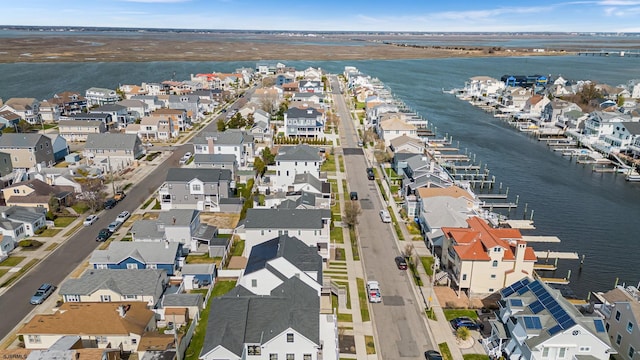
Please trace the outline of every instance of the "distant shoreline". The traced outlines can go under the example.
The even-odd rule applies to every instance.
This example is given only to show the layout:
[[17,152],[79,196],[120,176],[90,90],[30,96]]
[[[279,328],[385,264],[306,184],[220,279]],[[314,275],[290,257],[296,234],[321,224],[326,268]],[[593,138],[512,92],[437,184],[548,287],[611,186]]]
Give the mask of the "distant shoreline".
[[[403,43],[403,39],[384,37],[356,42],[347,38],[322,39],[312,44],[288,44],[287,39],[279,38],[277,42],[270,42],[269,38],[238,41],[233,37],[209,40],[198,37],[191,38],[187,37],[167,39],[158,34],[127,37],[104,35],[95,36],[79,34],[39,36],[35,32],[32,36],[8,37],[0,37],[0,63],[109,62],[192,61],[220,61],[296,60],[318,61],[335,60],[339,61],[448,58],[495,57],[556,56],[575,55],[577,50],[549,50],[542,52],[535,52],[531,49],[518,49],[495,47],[444,45],[440,46],[414,45]],[[350,43],[340,46],[340,42]]]

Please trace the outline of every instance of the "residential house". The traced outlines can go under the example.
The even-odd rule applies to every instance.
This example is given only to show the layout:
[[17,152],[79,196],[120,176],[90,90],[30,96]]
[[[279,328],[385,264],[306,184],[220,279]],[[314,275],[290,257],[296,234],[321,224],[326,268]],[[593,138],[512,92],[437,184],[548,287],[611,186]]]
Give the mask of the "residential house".
[[567,101],[559,99],[554,99],[547,104],[543,109],[541,114],[541,118],[543,122],[560,125],[563,127],[566,122],[566,116],[565,114],[571,111],[581,111],[581,108],[577,104]]
[[13,168],[18,168],[27,169],[35,166],[38,164],[45,166],[51,166],[55,164],[54,152],[51,139],[43,134],[33,133],[6,133],[0,136],[0,151],[10,154]]
[[238,129],[229,129],[223,132],[203,132],[198,136],[193,138],[194,154],[221,154],[234,155],[238,164],[242,168],[246,168],[253,160],[255,156],[255,145],[253,136],[242,130]]
[[0,177],[3,177],[13,172],[13,166],[11,156],[12,155],[6,152],[0,152]]
[[145,116],[148,116],[150,112],[149,107],[147,103],[143,101],[135,99],[127,99],[119,101],[116,105],[124,106],[127,110],[130,119],[139,119]]
[[130,231],[133,241],[148,242],[162,242],[179,243],[192,251],[197,251],[200,244],[207,246],[218,236],[218,229],[214,226],[200,223],[200,213],[198,210],[184,209],[172,209],[170,210],[158,213],[158,218],[153,220],[139,220],[134,223]]
[[155,313],[147,308],[146,303],[129,301],[128,302],[88,303],[77,303],[69,302],[62,304],[54,314],[42,314],[36,315],[16,332],[24,339],[25,349],[47,349],[63,337],[70,335],[79,335],[83,341],[91,344],[97,348],[117,348],[127,352],[135,351],[143,334],[156,329]]
[[324,259],[328,259],[330,250],[329,233],[330,232],[331,212],[329,209],[305,209],[301,210],[295,209],[248,209],[243,226],[245,241],[244,257],[250,254],[252,247],[280,235],[287,235],[294,236],[302,241],[309,246],[314,246]]
[[223,169],[227,169],[231,171],[231,178],[236,179],[238,168],[238,164],[235,155],[231,154],[200,154],[196,153],[194,156],[194,164],[196,168],[204,168]]
[[424,142],[418,139],[404,134],[395,138],[390,141],[390,149],[395,153],[399,152],[403,152],[417,154],[424,154],[426,149]]
[[383,114],[390,113],[398,113],[399,109],[397,105],[385,103],[376,105],[370,108],[366,108],[365,111],[366,111],[365,126],[367,128],[373,127],[377,127]]
[[400,153],[395,153],[392,165],[401,179],[401,187],[398,191],[398,195],[403,197],[405,202],[403,207],[411,219],[417,216],[419,207],[416,192],[421,188],[437,187],[442,188],[453,185],[454,181],[446,170],[434,160],[420,154]]
[[607,145],[610,153],[628,152],[633,153],[631,147],[634,143],[636,139],[640,137],[640,122],[622,122],[615,125],[612,134],[603,136],[601,140]]
[[170,109],[178,109],[185,110],[188,118],[194,121],[198,121],[204,116],[200,108],[200,98],[196,95],[190,95],[187,94],[183,95],[169,95],[167,107]]
[[7,111],[11,112],[17,115],[22,119],[31,124],[37,124],[41,123],[41,118],[39,108],[39,101],[34,98],[11,98],[2,104],[0,102],[0,112]]
[[135,96],[144,96],[148,95],[147,89],[144,88],[146,87],[136,85],[128,84],[123,84],[118,87],[118,90],[122,92],[124,94],[124,98],[126,99],[130,99]]
[[525,106],[527,102],[533,94],[531,89],[524,88],[519,86],[517,87],[507,87],[503,92],[501,104],[506,107],[512,109],[518,110],[522,110]]
[[20,115],[17,114],[7,110],[0,110],[0,128],[7,128],[7,127],[15,129],[19,122],[21,118]]
[[446,267],[458,291],[465,291],[469,297],[481,294],[490,294],[512,283],[533,275],[533,265],[538,260],[533,250],[523,239],[518,229],[504,228],[493,228],[482,219],[478,217],[467,218],[468,227],[462,228],[454,228],[446,227],[441,229],[444,235],[442,249],[441,264]]
[[163,320],[176,323],[173,316],[177,310],[181,310],[186,309],[187,320],[200,319],[200,314],[203,309],[203,294],[197,293],[174,293],[172,294],[165,294],[162,298],[160,307],[157,312],[161,315]]
[[117,129],[124,129],[129,124],[134,122],[134,120],[129,114],[127,107],[113,103],[115,104],[107,104],[91,109],[90,113],[110,114],[113,122],[110,128]]
[[274,75],[277,73],[286,66],[284,64],[280,63],[270,62],[265,61],[261,61],[256,64],[256,66],[255,70],[258,74],[263,75]]
[[467,96],[472,97],[482,97],[487,96],[490,94],[497,94],[498,92],[506,87],[505,82],[499,80],[491,77],[485,76],[476,76],[469,79],[469,81],[465,83],[465,92]]
[[39,104],[40,117],[42,122],[49,123],[58,121],[62,113],[61,107],[55,103],[49,102],[46,100],[42,100]]
[[160,101],[159,101],[157,96],[155,95],[135,95],[130,98],[131,100],[135,100],[143,102],[146,104],[147,108],[150,113],[158,110],[162,108],[164,104]]
[[284,117],[284,132],[286,137],[324,138],[324,131],[325,119],[324,114],[314,108],[300,108],[292,107],[287,110]]
[[45,136],[49,137],[51,141],[54,157],[54,161],[58,162],[63,160],[70,152],[67,142],[66,138],[58,134],[46,134]]
[[68,278],[59,287],[58,294],[62,296],[63,302],[79,302],[83,303],[92,302],[144,302],[151,309],[155,308],[159,303],[168,281],[166,270],[152,269],[145,269],[134,271],[123,269],[88,269],[78,278]]
[[329,199],[331,198],[331,189],[329,181],[324,181],[317,178],[311,173],[301,173],[303,174],[298,174],[294,177],[294,181],[291,187],[291,191],[296,192],[304,192],[312,194],[320,198]]
[[188,130],[191,126],[191,121],[186,109],[174,109],[162,108],[156,110],[149,114],[150,117],[161,118],[159,119],[169,120],[173,125],[173,131],[174,133]]
[[114,104],[120,100],[119,96],[115,90],[103,88],[91,87],[85,91],[85,97],[88,107],[98,106],[102,106],[108,104]]
[[111,114],[107,113],[73,113],[75,114],[70,114],[61,118],[61,121],[69,120],[82,121],[98,121],[102,122],[107,130],[112,128],[115,126],[113,118]]
[[42,207],[7,206],[0,206],[0,230],[3,236],[9,236],[18,241],[25,237],[34,236],[36,231],[46,226],[46,209]]
[[195,169],[187,168],[171,168],[168,172],[166,179],[159,191],[159,196],[162,210],[179,209],[193,209],[203,211],[219,212],[225,210],[224,200],[230,198],[235,184],[231,176],[231,171],[227,169],[207,169],[199,168]]
[[86,141],[89,134],[102,134],[107,132],[107,128],[104,121],[100,120],[60,120],[58,123],[58,128],[59,134],[70,141],[75,142],[82,141],[82,142]]
[[69,91],[65,91],[60,93],[54,94],[52,98],[47,101],[53,104],[57,104],[60,109],[61,115],[67,116],[71,114],[79,113],[85,111],[87,108],[87,101],[85,97],[78,92]]
[[93,164],[98,166],[103,169],[103,172],[121,171],[135,163],[137,160],[145,155],[145,150],[140,139],[137,135],[130,134],[108,133],[102,134],[88,134],[84,150],[84,157],[92,160]]
[[[640,347],[640,337],[637,335],[640,330],[640,291],[634,286],[622,286],[618,285],[613,289],[603,293],[592,293],[592,303],[597,311],[604,319],[604,328],[612,341],[612,347],[617,354],[616,357],[625,360],[631,360],[638,359],[638,354]],[[596,330],[603,330],[599,328]]]
[[115,241],[110,244],[109,247],[103,250],[94,250],[90,258],[89,263],[92,268],[99,270],[104,269],[119,270],[156,269],[165,271],[168,276],[173,276],[178,268],[179,260],[183,255],[182,244],[175,242],[149,242],[127,241]]
[[382,140],[384,140],[386,147],[390,146],[392,140],[399,137],[404,135],[408,137],[418,139],[417,128],[415,125],[408,123],[397,116],[394,116],[386,120],[382,120],[379,125],[378,130],[378,134]]
[[203,360],[223,359],[238,360],[247,358],[274,359],[337,360],[337,342],[327,338],[321,339],[321,334],[331,334],[332,338],[337,338],[335,331],[322,332],[323,326],[334,325],[335,315],[320,314],[320,301],[316,291],[294,276],[279,286],[268,296],[256,295],[238,286],[225,295],[212,300],[211,308],[203,347],[199,357]]
[[294,146],[283,146],[278,149],[278,153],[275,158],[276,175],[271,176],[272,185],[275,189],[283,191],[289,191],[295,180],[295,175],[309,173],[319,179],[320,177],[320,167],[323,160],[319,153],[318,149],[305,144]]
[[291,237],[287,235],[281,235],[254,246],[251,250],[242,276],[238,279],[237,286],[241,286],[255,295],[270,295],[275,288],[283,284],[286,279],[296,276],[306,284],[317,291],[319,297],[322,286],[322,273],[323,259],[318,253],[317,246],[310,246],[295,237]]
[[175,138],[179,135],[179,131],[174,126],[171,119],[158,117],[145,116],[141,120],[139,124],[131,124],[127,126],[125,133],[128,134],[135,134],[144,141],[168,141]]
[[298,91],[301,93],[317,93],[322,94],[324,91],[324,85],[322,81],[303,80],[298,82]]
[[[8,349],[0,350],[0,358],[5,359],[49,359],[49,360],[62,358],[63,359],[88,360],[124,360],[124,359],[119,349],[74,348],[78,346],[82,346],[81,341],[79,336],[65,336],[55,343],[48,349],[44,350],[18,348],[14,349]],[[67,339],[75,339],[76,337],[78,340],[70,344]],[[57,345],[62,343],[62,347]]]
[[74,191],[73,187],[61,186],[53,186],[41,181],[37,179],[33,179],[27,181],[16,183],[3,189],[2,190],[6,205],[9,206],[42,207],[48,211],[50,202],[52,197],[62,206],[67,206]]
[[544,110],[548,105],[552,101],[547,97],[539,94],[535,94],[528,99],[523,109],[523,112],[527,117],[536,119],[543,116]]
[[529,359],[533,360],[552,359],[584,359],[605,360],[609,359],[613,350],[602,319],[582,313],[556,290],[539,280],[532,281],[528,277],[511,284],[500,290],[501,299],[498,303],[497,319],[491,321],[491,335],[481,341],[489,356],[511,359]]
[[287,74],[278,74],[275,79],[275,85],[277,86],[281,86],[285,84],[293,83],[295,80],[294,76]]
[[294,93],[290,100],[291,105],[295,107],[294,103],[299,102],[303,102],[310,103],[318,105],[322,104],[324,101],[324,97],[322,93],[306,92],[307,93],[297,92],[299,93]]

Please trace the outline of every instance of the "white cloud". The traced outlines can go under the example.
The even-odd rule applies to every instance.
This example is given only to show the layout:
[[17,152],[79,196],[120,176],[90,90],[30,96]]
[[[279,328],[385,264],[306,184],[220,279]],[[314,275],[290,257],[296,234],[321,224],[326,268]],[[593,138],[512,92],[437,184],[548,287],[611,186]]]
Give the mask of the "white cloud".
[[605,6],[635,6],[640,5],[640,1],[628,0],[602,0],[597,3],[597,4]]
[[192,0],[190,0],[121,0],[127,2],[146,3],[175,3],[188,2]]

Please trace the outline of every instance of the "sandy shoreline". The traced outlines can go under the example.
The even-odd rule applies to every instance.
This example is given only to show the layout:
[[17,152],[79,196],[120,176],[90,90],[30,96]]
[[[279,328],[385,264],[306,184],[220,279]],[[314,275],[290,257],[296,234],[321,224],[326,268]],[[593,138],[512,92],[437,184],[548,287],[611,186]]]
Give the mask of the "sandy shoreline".
[[0,63],[10,63],[23,62],[32,63],[55,62],[138,62],[161,61],[245,61],[268,60],[308,60],[312,61],[335,60],[376,60],[466,57],[544,56],[563,55],[574,54],[564,50],[541,52],[534,52],[524,49],[516,49],[450,46],[446,47],[424,47],[400,46],[379,42],[363,41],[356,46],[352,45],[343,46],[332,42],[313,44],[289,44],[283,41],[276,43],[256,41],[235,41],[231,39],[216,40],[190,39],[164,39],[156,37],[145,37],[73,36],[4,38],[0,38]]

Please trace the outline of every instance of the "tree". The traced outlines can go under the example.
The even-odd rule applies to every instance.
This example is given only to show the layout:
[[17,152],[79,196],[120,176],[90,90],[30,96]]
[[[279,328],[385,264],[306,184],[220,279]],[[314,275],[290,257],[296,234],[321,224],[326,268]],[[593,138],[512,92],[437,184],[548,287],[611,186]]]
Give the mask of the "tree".
[[262,151],[261,153],[262,161],[263,161],[265,165],[274,165],[275,163],[275,156],[271,151],[269,148],[265,147]]
[[51,213],[55,214],[59,212],[60,210],[60,203],[56,197],[55,198],[54,194],[50,194],[50,197],[48,202],[49,210]]
[[217,122],[217,129],[220,133],[221,132],[225,131],[226,127],[226,125],[224,121],[224,119],[219,119]]
[[580,101],[584,104],[588,104],[591,100],[599,98],[603,97],[602,96],[601,91],[596,88],[596,84],[594,83],[587,83],[589,84],[585,84],[582,88],[577,94],[579,97]]
[[77,178],[76,180],[81,186],[81,192],[78,197],[85,202],[89,206],[90,210],[94,212],[100,209],[106,198],[106,193],[104,192],[102,180],[97,178],[88,178],[84,177],[82,178]]
[[463,326],[460,326],[456,331],[456,337],[461,340],[467,340],[470,336],[470,332],[468,328]]
[[229,129],[237,129],[244,128],[246,125],[246,121],[244,117],[239,112],[232,116],[232,117],[227,124],[226,124]]
[[255,118],[254,113],[251,113],[247,115],[246,122],[246,127],[251,128],[255,123]]
[[266,166],[263,160],[259,157],[255,157],[253,165],[254,170],[255,170],[257,175],[261,176],[264,174],[266,170]]
[[278,99],[278,95],[276,91],[267,89],[263,89],[263,90],[259,96],[259,100],[260,108],[264,111],[271,115],[273,114],[276,108]]
[[623,106],[625,102],[625,98],[621,95],[618,95],[617,98],[617,102],[616,100],[617,106],[621,107]]
[[23,119],[20,119],[17,125],[16,126],[16,131],[20,133],[23,133],[30,132],[33,126]]
[[358,202],[356,201],[346,201],[345,203],[344,214],[341,220],[350,228],[354,228],[358,223],[358,217],[362,212]]

